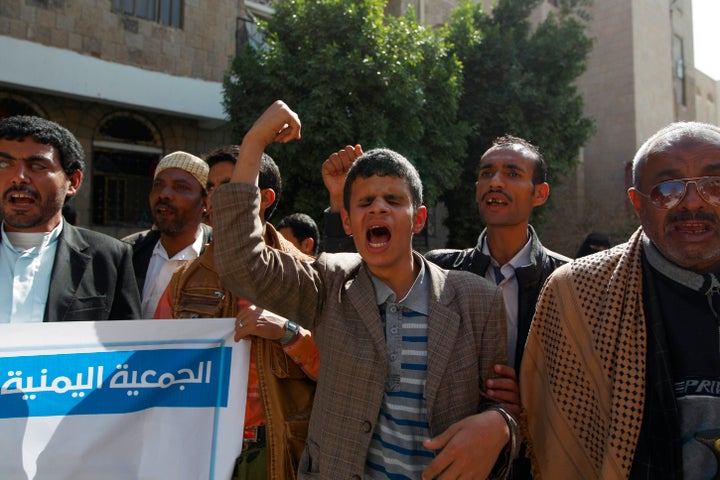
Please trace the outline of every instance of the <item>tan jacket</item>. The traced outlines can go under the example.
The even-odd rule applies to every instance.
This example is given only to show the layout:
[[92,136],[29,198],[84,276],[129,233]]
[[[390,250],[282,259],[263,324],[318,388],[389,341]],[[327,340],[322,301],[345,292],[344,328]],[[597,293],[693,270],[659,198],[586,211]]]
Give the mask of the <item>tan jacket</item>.
[[[258,305],[295,320],[312,329],[321,357],[317,394],[306,449],[300,465],[299,478],[337,480],[363,476],[367,453],[376,424],[385,390],[387,353],[382,322],[369,272],[358,254],[321,254],[314,263],[301,262],[278,250],[264,247],[258,213],[260,196],[256,186],[232,183],[220,187],[213,196],[218,268],[224,283]],[[430,284],[426,386],[427,414],[431,435],[438,435],[459,420],[498,405],[485,394],[485,379],[495,376],[492,365],[506,362],[506,324],[503,298],[499,290],[487,280],[468,272],[442,270],[416,254],[415,261],[424,263]]]
[[[315,389],[315,385],[285,353],[279,342],[253,336],[257,357],[257,368],[263,413],[265,418],[268,453],[268,479],[296,479],[298,464],[305,445]],[[214,263],[214,246],[211,242],[199,258],[180,267],[175,271],[168,288],[171,288],[173,303],[173,318],[220,318],[235,317],[237,313],[238,297],[220,286]],[[279,235],[271,225],[266,225],[266,239],[269,243],[304,260],[312,260]]]

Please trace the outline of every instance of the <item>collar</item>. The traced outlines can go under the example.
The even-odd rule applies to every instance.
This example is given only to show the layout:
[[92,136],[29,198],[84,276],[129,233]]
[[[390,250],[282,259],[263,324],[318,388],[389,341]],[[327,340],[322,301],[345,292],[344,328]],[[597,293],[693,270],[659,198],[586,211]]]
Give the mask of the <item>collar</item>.
[[699,274],[683,268],[668,260],[663,256],[645,233],[642,233],[643,250],[646,258],[651,267],[668,278],[691,289],[702,293],[708,296],[720,293],[720,282],[715,274],[710,273],[706,274]]
[[489,247],[487,243],[487,236],[483,237],[482,242],[481,252],[489,257],[492,265],[496,267],[501,267],[505,269],[506,266],[510,266],[514,272],[514,270],[531,264],[531,257],[533,236],[529,235],[528,241],[526,243],[516,254],[513,258],[504,265],[500,265],[492,256],[489,250]]
[[64,219],[61,219],[57,226],[51,232],[6,232],[3,221],[2,226],[2,241],[11,249],[18,253],[39,248],[44,248],[57,240],[64,227]]
[[200,254],[204,245],[204,233],[202,229],[202,223],[198,228],[198,234],[193,243],[181,250],[170,259],[159,237],[153,250],[152,256],[157,255],[166,260],[183,260],[181,261],[196,259]]
[[428,310],[430,291],[429,278],[423,261],[414,260],[419,263],[420,270],[411,288],[406,296],[397,302],[394,292],[383,282],[367,270],[373,284],[376,295],[376,301],[377,305],[382,305],[386,303],[397,303],[408,309],[424,315],[428,315]]

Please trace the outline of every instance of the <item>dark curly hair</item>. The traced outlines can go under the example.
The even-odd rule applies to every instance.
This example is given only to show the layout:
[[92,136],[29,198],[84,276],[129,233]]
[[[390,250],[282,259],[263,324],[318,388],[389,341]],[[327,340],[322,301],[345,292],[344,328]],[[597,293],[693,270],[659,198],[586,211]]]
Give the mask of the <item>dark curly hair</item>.
[[53,146],[58,150],[62,167],[67,176],[77,171],[83,171],[85,167],[83,148],[73,134],[65,128],[54,122],[35,116],[12,116],[0,120],[0,138],[19,141],[29,137],[39,143]]

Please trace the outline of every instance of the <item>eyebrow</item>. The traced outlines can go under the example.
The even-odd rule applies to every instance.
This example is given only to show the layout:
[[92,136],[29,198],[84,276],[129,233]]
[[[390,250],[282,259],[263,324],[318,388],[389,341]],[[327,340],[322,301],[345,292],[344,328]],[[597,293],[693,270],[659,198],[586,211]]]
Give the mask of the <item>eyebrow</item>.
[[[499,167],[500,168],[504,170],[525,171],[522,167],[516,164],[504,164]],[[494,164],[486,164],[480,166],[480,170],[487,170],[496,167],[496,165]]]
[[17,158],[10,154],[4,151],[0,151],[0,158],[8,159],[12,160],[29,161],[39,161],[52,162],[54,159],[41,155],[32,155],[28,157]]

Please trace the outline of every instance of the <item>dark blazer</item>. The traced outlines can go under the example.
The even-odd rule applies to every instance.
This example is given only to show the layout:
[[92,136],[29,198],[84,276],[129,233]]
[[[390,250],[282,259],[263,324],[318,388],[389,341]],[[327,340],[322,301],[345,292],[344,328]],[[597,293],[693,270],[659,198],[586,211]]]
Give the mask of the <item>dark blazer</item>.
[[[132,234],[123,238],[122,241],[132,245],[132,262],[135,273],[136,282],[141,293],[142,293],[150,260],[156,244],[161,235],[159,230],[150,229]],[[204,252],[205,246],[212,241],[212,227],[205,224],[201,224],[203,235],[203,246],[200,253]]]
[[[527,266],[516,269],[515,274],[519,285],[518,306],[518,331],[516,347],[516,357],[514,367],[518,373],[524,349],[525,344],[539,294],[546,280],[553,271],[560,266],[572,260],[543,246],[532,226],[528,226],[531,242],[531,264]],[[424,254],[426,259],[446,269],[468,271],[484,277],[491,262],[489,256],[482,253],[482,246],[487,233],[485,229],[480,235],[476,247],[462,250],[448,249],[432,250]]]
[[66,321],[82,321],[140,319],[140,297],[131,263],[131,249],[120,241],[107,235],[71,225],[66,221],[59,236],[43,322]]

